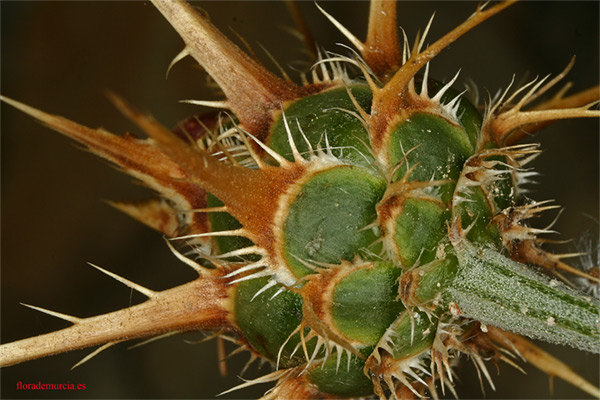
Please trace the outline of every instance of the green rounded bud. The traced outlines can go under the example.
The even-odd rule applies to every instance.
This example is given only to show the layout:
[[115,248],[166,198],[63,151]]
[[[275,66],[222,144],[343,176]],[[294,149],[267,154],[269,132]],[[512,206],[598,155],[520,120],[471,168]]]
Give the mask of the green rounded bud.
[[473,187],[467,201],[459,203],[455,208],[455,212],[460,213],[463,228],[468,229],[467,238],[476,243],[499,246],[501,242],[500,234],[496,225],[491,223],[492,215],[492,210],[487,198],[480,187]]
[[388,336],[389,345],[392,350],[392,358],[399,360],[418,355],[430,348],[436,335],[437,327],[436,328],[437,321],[433,322],[428,315],[422,312],[417,312],[405,311],[399,317],[392,326],[393,334]]
[[407,180],[411,181],[452,180],[439,188],[441,199],[447,204],[450,200],[457,180],[461,172],[464,162],[472,155],[473,151],[468,135],[462,127],[453,124],[439,116],[418,112],[398,124],[391,132],[388,150],[390,165],[399,165],[394,177],[396,181],[402,179],[407,173],[411,167],[415,167]]
[[[302,297],[290,291],[285,291],[273,297],[282,286],[277,285],[257,295],[255,294],[267,284],[268,278],[260,278],[239,283],[236,291],[234,312],[236,323],[253,349],[269,360],[276,361],[281,348],[302,320]],[[298,353],[292,357],[290,355],[298,342],[298,337],[294,340],[289,340],[281,354],[279,365],[284,368],[292,367],[305,362],[304,355]]]
[[[295,144],[301,154],[310,152],[306,139],[315,151],[319,146],[326,148],[325,134],[334,155],[350,163],[367,167],[372,167],[374,160],[368,147],[369,139],[368,133],[364,125],[357,116],[359,112],[354,105],[345,87],[340,87],[306,97],[291,103],[285,110],[285,116]],[[284,120],[280,117],[273,123],[267,144],[274,150],[291,161],[293,157]],[[348,88],[357,102],[366,113],[370,112],[372,93],[367,85],[353,85]]]
[[404,201],[402,205],[402,209],[399,215],[396,219],[394,238],[398,253],[402,261],[404,268],[412,267],[418,260],[420,264],[428,263],[434,259],[439,242],[447,236],[447,222],[450,217],[450,212],[442,203],[424,199],[414,198],[409,198]]
[[368,248],[376,240],[377,236],[373,229],[362,229],[376,220],[375,206],[385,192],[385,181],[368,170],[360,167],[342,165],[316,174],[305,182],[290,207],[284,227],[284,248],[286,261],[296,276],[301,277],[313,271],[298,260],[304,260],[336,264],[343,260],[350,261],[363,250]]
[[[477,147],[477,141],[483,120],[481,114],[477,109],[465,96],[461,96],[458,104],[458,108],[456,113],[458,121],[467,134],[473,150]],[[447,104],[461,94],[455,88],[448,88],[439,101],[443,104]],[[428,80],[428,91],[432,97],[433,96],[438,93],[441,88],[444,87],[444,83],[430,78]],[[418,82],[417,85],[419,88],[422,83]]]
[[[218,213],[209,213],[209,219],[211,226],[211,231],[215,232],[233,230],[241,228],[243,226],[233,216],[225,212],[220,212]],[[251,246],[252,242],[247,238],[238,236],[215,236],[213,239],[219,253],[223,254],[231,251],[246,247]],[[210,207],[217,207],[224,206],[222,202],[210,193],[207,193],[207,205]]]
[[336,355],[331,356],[326,360],[322,366],[318,366],[312,369],[309,373],[309,380],[318,387],[320,391],[334,395],[344,397],[356,397],[369,396],[373,394],[373,386],[372,381],[364,374],[365,361],[353,355],[348,363],[348,356],[345,352],[341,358],[340,363],[338,364]]
[[338,282],[334,290],[331,307],[331,311],[333,322],[338,331],[349,338],[360,342],[365,345],[371,346],[376,345],[379,340],[386,330],[404,308],[398,297],[398,279],[402,270],[389,263],[377,263],[372,266],[359,269]]

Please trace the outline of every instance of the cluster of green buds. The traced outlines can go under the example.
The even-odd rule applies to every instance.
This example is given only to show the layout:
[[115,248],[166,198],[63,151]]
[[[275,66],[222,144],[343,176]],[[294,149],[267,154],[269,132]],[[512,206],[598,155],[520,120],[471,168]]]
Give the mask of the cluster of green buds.
[[526,199],[520,194],[533,173],[529,164],[540,152],[538,144],[518,144],[524,136],[555,120],[598,116],[598,87],[566,97],[563,91],[546,102],[531,104],[555,85],[573,65],[554,78],[537,79],[517,89],[510,86],[481,110],[453,87],[459,74],[444,84],[429,77],[430,61],[458,38],[508,6],[510,1],[477,8],[467,20],[429,45],[426,39],[432,20],[414,43],[398,40],[395,2],[372,0],[367,38],[361,42],[322,8],[323,14],[346,35],[357,50],[351,57],[320,51],[311,77],[303,76],[302,86],[276,76],[230,42],[208,19],[182,0],[153,0],[154,4],[182,37],[186,46],[175,61],[191,56],[210,74],[227,98],[222,101],[191,101],[196,104],[227,110],[194,116],[171,130],[114,94],[109,95],[114,104],[150,137],[144,140],[91,129],[8,98],[2,100],[81,143],[159,193],[162,198],[143,203],[113,203],[116,207],[165,235],[172,254],[199,273],[196,280],[159,293],[94,266],[149,298],[146,302],[119,311],[90,318],[78,318],[35,307],[74,324],[67,329],[3,345],[0,350],[2,366],[102,343],[101,349],[124,340],[188,331],[209,331],[272,364],[273,372],[233,389],[274,381],[264,398],[403,398],[455,396],[456,366],[462,354],[471,359],[481,377],[494,387],[486,362],[503,361],[513,366],[519,357],[597,397],[599,390],[523,336],[596,353],[600,352],[600,301],[550,273],[560,270],[597,285],[597,271],[581,271],[560,260],[565,257],[544,251],[539,235],[550,231],[530,227],[527,220],[555,206]]

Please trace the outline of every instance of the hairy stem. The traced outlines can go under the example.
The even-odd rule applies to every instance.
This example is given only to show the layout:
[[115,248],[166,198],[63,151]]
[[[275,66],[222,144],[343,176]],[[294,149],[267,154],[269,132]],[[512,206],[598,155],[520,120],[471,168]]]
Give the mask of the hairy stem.
[[600,313],[600,305],[598,301],[573,290],[557,281],[541,275],[522,264],[509,259],[489,248],[478,248],[464,240],[454,244],[459,260],[459,267],[456,277],[449,286],[445,297],[447,301],[457,303],[461,315],[520,334],[552,343],[565,344],[588,352],[600,353],[600,329],[597,324]]

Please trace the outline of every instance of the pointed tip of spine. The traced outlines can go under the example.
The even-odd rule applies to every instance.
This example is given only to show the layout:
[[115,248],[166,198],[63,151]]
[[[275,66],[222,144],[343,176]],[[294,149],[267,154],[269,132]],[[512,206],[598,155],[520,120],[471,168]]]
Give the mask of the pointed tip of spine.
[[343,25],[338,21],[330,14],[328,13],[315,1],[314,4],[323,15],[343,34],[361,53],[365,48],[365,44],[362,42]]
[[73,130],[81,131],[87,129],[62,117],[50,114],[13,99],[0,95],[0,101],[1,101],[30,116],[42,123],[66,135],[77,139],[78,135],[73,134]]
[[75,324],[79,323],[82,319],[80,318],[65,314],[53,311],[39,307],[24,303],[19,303],[22,305],[31,309],[47,314],[52,316]]
[[87,264],[96,269],[129,287],[137,291],[147,297],[151,298],[155,297],[158,293],[126,279],[122,277],[100,267],[92,263],[88,262]]
[[177,230],[179,226],[179,222],[176,214],[173,209],[166,201],[158,199],[151,199],[144,201],[128,202],[114,201],[106,200],[106,203],[112,207],[124,213],[147,226],[166,235],[173,235]]
[[103,351],[110,347],[120,342],[118,341],[112,341],[114,342],[110,342],[106,343],[95,350],[94,351],[83,358],[78,362],[71,367],[71,371],[89,361]]
[[179,260],[193,269],[197,272],[200,277],[206,275],[202,266],[196,262],[180,253],[171,243],[165,236],[165,241],[169,249]]

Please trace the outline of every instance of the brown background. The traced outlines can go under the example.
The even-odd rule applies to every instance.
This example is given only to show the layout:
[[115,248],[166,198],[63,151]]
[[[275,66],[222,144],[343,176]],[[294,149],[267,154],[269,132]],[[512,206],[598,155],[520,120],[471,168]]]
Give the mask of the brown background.
[[[21,301],[81,317],[115,310],[140,301],[141,297],[86,265],[88,260],[158,291],[193,279],[194,273],[171,256],[160,236],[107,206],[100,199],[135,199],[147,197],[149,193],[118,172],[22,114],[2,104],[2,343],[64,327],[66,323],[19,306]],[[2,94],[94,127],[101,126],[118,134],[134,128],[111,107],[103,95],[104,89],[113,89],[169,126],[199,109],[176,102],[187,98],[208,99],[211,95],[204,89],[205,75],[188,60],[177,65],[165,81],[165,71],[171,59],[182,49],[182,42],[148,2],[2,2],[1,17]],[[218,377],[214,342],[197,345],[185,344],[180,336],[128,351],[123,343],[112,348],[71,372],[70,367],[92,350],[87,350],[36,361],[2,370],[2,398],[210,398],[238,382],[236,375],[247,356],[234,356],[229,378]],[[574,53],[579,59],[569,77],[577,91],[598,83],[598,2],[525,2],[512,7],[455,43],[432,63],[431,75],[448,79],[462,66],[462,78],[469,77],[492,93],[506,86],[515,72],[517,79],[560,72]],[[553,199],[567,208],[556,226],[561,239],[577,237],[586,229],[598,234],[598,121],[589,120],[561,122],[537,136],[545,151],[535,164],[542,175],[530,196],[538,200]],[[271,65],[256,43],[262,43],[284,65],[301,59],[301,44],[279,27],[293,24],[282,2],[202,2],[215,24],[232,37],[230,27],[247,39],[270,69]],[[471,14],[476,3],[399,3],[399,21],[412,39],[436,9],[436,18],[429,37],[431,42]],[[525,376],[503,364],[499,378],[490,364],[498,390],[494,393],[486,386],[487,398],[548,398],[547,378],[530,366]],[[324,2],[320,3],[361,38],[366,28],[367,3]],[[300,2],[318,43],[328,49],[345,52],[334,44],[345,41],[316,9],[312,2]],[[598,383],[598,357],[574,350],[545,345],[587,378]],[[15,392],[16,382],[33,383],[86,383],[86,392]],[[482,398],[473,365],[466,359],[458,390],[462,398]],[[556,398],[582,398],[586,395],[557,380],[555,387]],[[258,397],[268,386],[233,393],[229,398]],[[185,337],[196,341],[200,334]],[[560,250],[574,250],[568,245]]]

